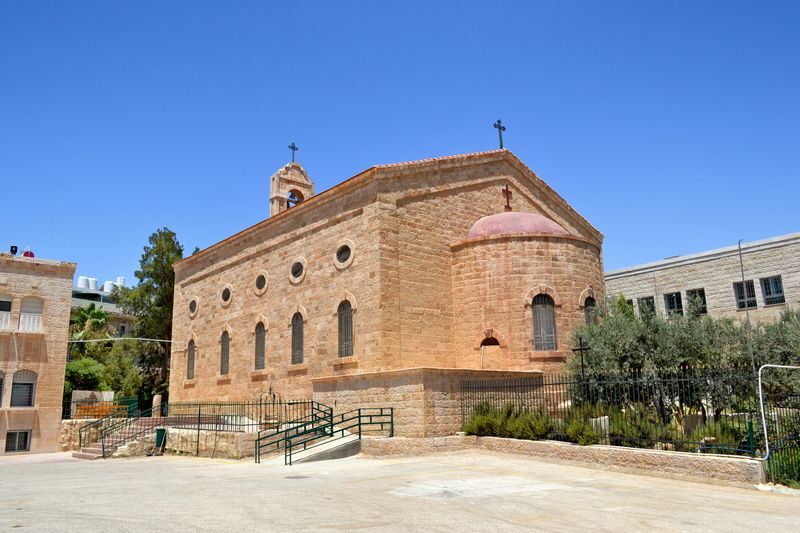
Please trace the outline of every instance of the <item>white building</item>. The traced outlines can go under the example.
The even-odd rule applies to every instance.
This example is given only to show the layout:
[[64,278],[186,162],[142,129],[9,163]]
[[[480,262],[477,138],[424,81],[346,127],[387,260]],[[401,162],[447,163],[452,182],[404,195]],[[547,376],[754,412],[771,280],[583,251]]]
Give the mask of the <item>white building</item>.
[[691,298],[695,297],[704,302],[706,312],[715,317],[731,317],[743,319],[747,310],[752,321],[775,320],[784,310],[800,307],[800,232],[787,235],[741,244],[741,257],[744,273],[744,285],[738,245],[689,255],[672,257],[659,261],[606,272],[605,277],[607,294],[613,297],[621,293],[633,304],[638,316],[653,308],[661,317],[671,313],[686,312]]

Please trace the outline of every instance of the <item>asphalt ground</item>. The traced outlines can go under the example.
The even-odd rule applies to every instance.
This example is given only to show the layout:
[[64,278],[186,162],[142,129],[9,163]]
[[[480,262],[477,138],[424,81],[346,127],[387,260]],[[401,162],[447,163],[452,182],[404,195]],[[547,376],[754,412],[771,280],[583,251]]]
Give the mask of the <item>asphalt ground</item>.
[[474,452],[455,455],[390,459],[356,457],[290,466],[172,456],[84,461],[62,454],[0,456],[0,531],[163,532],[210,531],[508,531],[740,531],[755,532],[800,531],[800,491],[766,492],[744,487],[712,485],[553,464],[532,459]]

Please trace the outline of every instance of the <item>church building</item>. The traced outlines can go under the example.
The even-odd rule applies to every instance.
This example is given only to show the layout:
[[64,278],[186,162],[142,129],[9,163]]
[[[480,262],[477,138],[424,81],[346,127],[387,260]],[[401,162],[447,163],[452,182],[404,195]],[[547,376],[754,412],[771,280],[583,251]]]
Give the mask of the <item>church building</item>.
[[286,399],[316,399],[338,411],[358,407],[394,407],[396,434],[412,436],[444,434],[457,430],[458,388],[462,379],[529,376],[533,373],[558,371],[572,353],[568,338],[603,295],[602,234],[507,149],[374,166],[317,195],[312,181],[300,163],[288,163],[270,178],[269,218],[175,264],[175,289],[169,402],[248,400],[270,391]]

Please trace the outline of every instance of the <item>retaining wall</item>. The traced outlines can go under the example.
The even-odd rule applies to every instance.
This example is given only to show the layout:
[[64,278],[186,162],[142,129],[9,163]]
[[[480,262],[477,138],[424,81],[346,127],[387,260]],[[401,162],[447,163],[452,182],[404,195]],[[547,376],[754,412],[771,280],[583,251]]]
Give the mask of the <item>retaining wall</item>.
[[757,484],[766,482],[762,461],[741,457],[672,452],[598,445],[588,446],[552,441],[534,441],[487,437],[465,436],[450,436],[429,438],[368,438],[362,440],[361,453],[370,456],[415,456],[439,453],[450,453],[471,450],[482,450],[535,457],[541,460],[560,463],[567,462],[586,467],[713,483],[736,483]]

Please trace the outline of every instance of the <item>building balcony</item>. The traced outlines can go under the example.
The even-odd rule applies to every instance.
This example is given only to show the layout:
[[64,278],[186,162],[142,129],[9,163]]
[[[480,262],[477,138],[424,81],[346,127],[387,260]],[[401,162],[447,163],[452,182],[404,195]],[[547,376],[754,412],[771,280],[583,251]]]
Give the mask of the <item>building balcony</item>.
[[11,330],[11,312],[0,312],[0,331],[5,330]]
[[19,325],[18,330],[21,332],[43,332],[42,322],[43,323],[41,314],[25,313],[20,313]]

